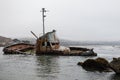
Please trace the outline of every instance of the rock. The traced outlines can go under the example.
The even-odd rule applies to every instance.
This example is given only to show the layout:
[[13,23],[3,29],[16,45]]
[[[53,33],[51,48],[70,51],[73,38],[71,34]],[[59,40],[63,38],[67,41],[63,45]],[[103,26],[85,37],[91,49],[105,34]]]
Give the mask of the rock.
[[100,57],[95,60],[95,61],[99,63],[101,67],[105,69],[110,67],[109,62],[104,58],[100,58]]
[[82,62],[78,62],[78,65],[80,65],[85,69],[89,71],[97,70],[98,71],[110,71],[110,68],[109,63],[106,59],[102,58],[98,57],[100,58],[94,59],[87,59],[86,61]]
[[82,67],[83,62],[78,62],[77,66],[78,65],[81,65]]
[[111,70],[112,68],[115,73],[116,71],[116,74],[120,74],[120,58],[113,58],[113,59],[110,63]]

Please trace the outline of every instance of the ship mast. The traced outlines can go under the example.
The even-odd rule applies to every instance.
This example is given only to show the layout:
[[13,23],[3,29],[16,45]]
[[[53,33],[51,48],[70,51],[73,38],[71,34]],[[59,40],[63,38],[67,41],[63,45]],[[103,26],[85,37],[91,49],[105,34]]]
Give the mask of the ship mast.
[[45,12],[48,12],[44,9],[46,8],[42,8],[42,12],[41,10],[42,14],[42,18],[43,24],[43,35],[45,35],[45,26],[44,22],[45,22],[44,18],[46,17]]

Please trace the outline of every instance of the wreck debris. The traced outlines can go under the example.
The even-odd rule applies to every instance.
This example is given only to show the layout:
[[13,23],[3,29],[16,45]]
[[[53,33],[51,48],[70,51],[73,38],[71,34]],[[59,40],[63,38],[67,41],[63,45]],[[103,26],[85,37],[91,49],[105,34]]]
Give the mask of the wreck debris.
[[26,52],[27,51],[36,49],[35,48],[35,45],[24,43],[18,43],[16,44],[15,44],[8,46],[3,49],[4,54],[31,54]]
[[97,56],[97,52],[96,54],[93,50],[93,48],[91,49],[80,47],[69,47],[70,49],[70,53],[73,54],[77,54],[81,56]]

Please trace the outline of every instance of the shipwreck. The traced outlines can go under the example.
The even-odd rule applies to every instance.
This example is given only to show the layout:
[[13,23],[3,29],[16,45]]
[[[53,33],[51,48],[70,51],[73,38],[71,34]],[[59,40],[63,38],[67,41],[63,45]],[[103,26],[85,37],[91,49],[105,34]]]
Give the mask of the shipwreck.
[[93,49],[84,48],[80,47],[69,47],[61,46],[60,43],[59,39],[57,38],[55,33],[57,32],[54,30],[50,32],[49,32],[37,39],[36,48],[36,54],[39,55],[65,55],[63,56],[67,55],[71,56],[69,55],[74,56],[95,56],[98,54],[94,53]]
[[21,43],[13,45],[8,46],[3,49],[4,53],[7,54],[13,54],[15,53],[20,54],[25,53],[23,54],[28,54],[28,52],[33,52],[33,54],[40,55],[54,55],[69,56],[94,56],[98,55],[93,51],[93,49],[84,48],[80,47],[68,47],[62,46],[61,47],[60,42],[57,36],[56,35],[56,30],[54,30],[50,32],[45,33],[44,18],[46,17],[44,13],[47,12],[45,9],[46,8],[42,8],[42,9],[41,13],[42,11],[43,27],[43,35],[39,37],[37,37],[31,30],[31,32],[36,38],[36,44],[34,45],[30,44],[26,44],[22,43],[21,45]]

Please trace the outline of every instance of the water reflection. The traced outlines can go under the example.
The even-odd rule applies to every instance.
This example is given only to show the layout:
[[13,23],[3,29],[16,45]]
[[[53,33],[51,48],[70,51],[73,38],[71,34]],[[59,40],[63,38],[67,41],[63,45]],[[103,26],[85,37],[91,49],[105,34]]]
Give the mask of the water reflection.
[[46,56],[42,55],[44,56],[36,56],[37,61],[36,59],[37,66],[36,70],[37,74],[38,77],[45,78],[46,80],[46,78],[50,79],[57,78],[57,73],[59,73],[59,66],[58,62],[59,64],[58,59],[60,57],[56,56]]

